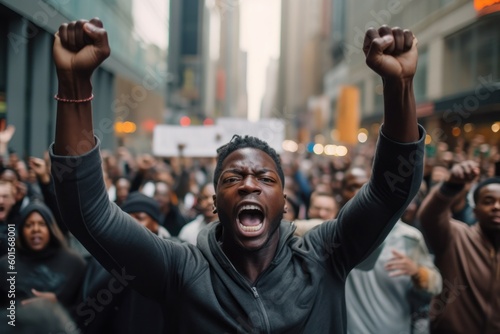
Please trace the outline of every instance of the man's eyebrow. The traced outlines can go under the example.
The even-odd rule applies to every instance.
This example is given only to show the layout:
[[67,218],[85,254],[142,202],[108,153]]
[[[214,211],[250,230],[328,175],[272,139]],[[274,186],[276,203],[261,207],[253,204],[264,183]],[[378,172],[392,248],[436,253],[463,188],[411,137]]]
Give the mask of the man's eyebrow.
[[226,173],[232,173],[239,174],[241,173],[241,169],[237,168],[232,168],[230,169],[229,169],[222,171],[221,175],[224,175]]
[[261,169],[257,171],[256,172],[257,175],[261,175],[269,173],[272,173],[277,175],[278,174],[276,170],[272,169],[265,168]]
[[[255,174],[264,174],[270,172],[277,174],[277,171],[273,169],[265,168],[261,168],[256,171]],[[225,170],[220,174],[222,175],[226,173],[231,173],[240,174],[242,173],[242,169],[240,168],[233,168]]]

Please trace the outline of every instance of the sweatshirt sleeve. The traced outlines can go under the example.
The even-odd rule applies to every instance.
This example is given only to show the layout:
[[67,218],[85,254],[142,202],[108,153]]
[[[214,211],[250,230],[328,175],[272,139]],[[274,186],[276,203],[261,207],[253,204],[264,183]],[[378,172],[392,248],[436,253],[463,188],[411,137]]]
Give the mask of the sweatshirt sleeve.
[[455,230],[452,225],[451,206],[460,190],[451,188],[444,183],[434,187],[425,198],[420,207],[418,212],[418,216],[422,227],[423,232],[430,247],[437,257],[441,256],[451,241],[455,239]]
[[319,260],[330,259],[336,270],[341,270],[340,275],[346,277],[350,270],[360,263],[382,243],[417,192],[421,185],[423,173],[423,163],[425,130],[419,125],[420,138],[417,142],[409,143],[398,143],[386,137],[381,130],[377,146],[371,177],[368,183],[363,186],[353,199],[346,204],[340,211],[336,221],[327,222],[306,234],[305,238],[316,239],[310,241],[323,249],[317,250],[323,257]]
[[54,182],[59,211],[69,229],[93,256],[119,281],[125,285],[129,284],[145,295],[160,299],[168,291],[178,291],[179,286],[187,279],[184,275],[196,275],[197,264],[204,263],[199,252],[193,247],[189,247],[167,240],[161,239],[139,224],[130,216],[109,200],[104,184],[99,146],[100,142],[96,139],[97,144],[94,149],[81,156],[56,156],[53,151],[53,144],[50,148],[52,164],[51,171]]

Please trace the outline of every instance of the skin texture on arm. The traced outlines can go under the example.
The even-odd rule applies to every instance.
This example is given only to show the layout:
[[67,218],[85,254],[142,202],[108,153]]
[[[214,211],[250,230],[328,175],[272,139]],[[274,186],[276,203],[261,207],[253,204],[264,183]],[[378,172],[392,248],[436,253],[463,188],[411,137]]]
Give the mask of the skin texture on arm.
[[[92,93],[91,77],[93,72],[110,54],[107,35],[100,20],[94,18],[89,22],[82,20],[61,25],[55,36],[53,54],[58,80],[58,97],[66,99],[80,100],[90,97]],[[56,134],[55,138],[54,153],[63,156],[84,154],[95,146],[93,131],[91,101],[83,103],[74,103],[58,102],[57,109]],[[87,43],[86,38],[91,38],[92,43]]]

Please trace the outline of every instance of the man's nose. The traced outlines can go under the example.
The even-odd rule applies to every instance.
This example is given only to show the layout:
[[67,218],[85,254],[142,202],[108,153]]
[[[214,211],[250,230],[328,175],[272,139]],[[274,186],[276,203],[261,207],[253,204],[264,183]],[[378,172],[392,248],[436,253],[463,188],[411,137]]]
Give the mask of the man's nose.
[[240,191],[248,193],[258,192],[259,194],[261,191],[260,185],[255,177],[251,176],[246,176],[248,177],[245,177],[240,188]]

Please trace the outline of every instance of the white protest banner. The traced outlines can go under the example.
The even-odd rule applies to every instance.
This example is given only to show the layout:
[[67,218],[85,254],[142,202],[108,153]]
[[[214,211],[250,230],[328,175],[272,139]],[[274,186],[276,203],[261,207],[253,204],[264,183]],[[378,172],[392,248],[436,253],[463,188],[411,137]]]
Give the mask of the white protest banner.
[[218,118],[216,124],[223,129],[223,143],[229,142],[234,134],[237,134],[242,136],[247,135],[256,137],[265,141],[280,154],[283,151],[282,146],[285,136],[285,124],[283,120],[274,118],[264,119],[254,122],[241,118]]
[[216,125],[212,126],[188,126],[186,127],[170,125],[157,125],[154,130],[153,137],[153,155],[160,157],[175,157],[180,155],[180,148],[182,148],[182,155],[186,157],[215,157],[217,148],[228,142],[223,135],[224,129]]

